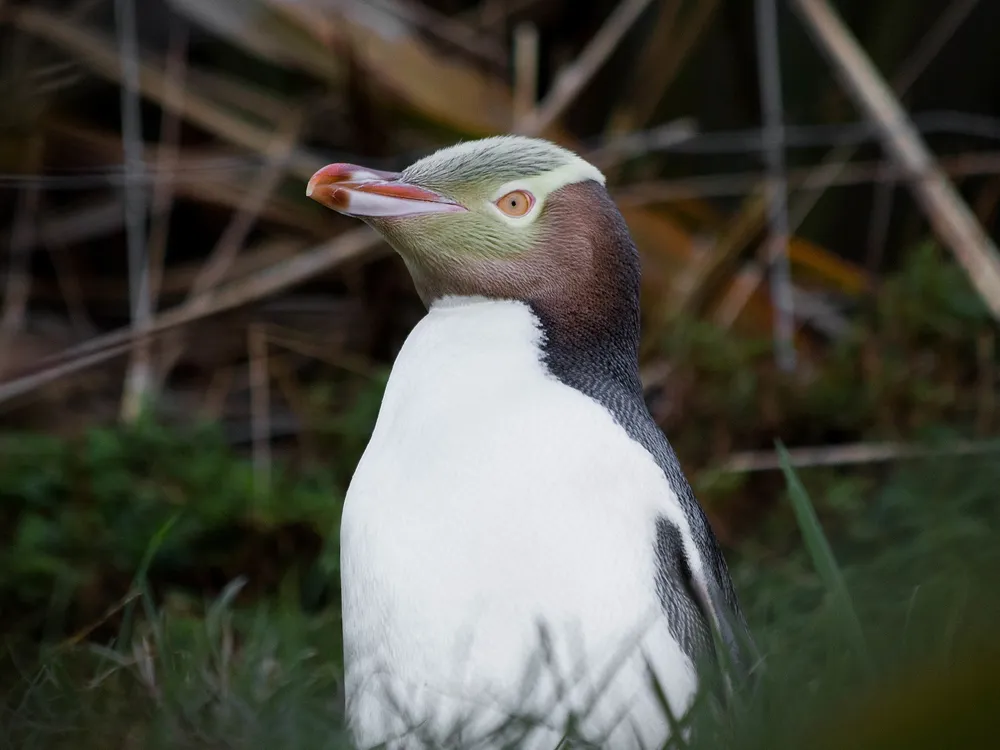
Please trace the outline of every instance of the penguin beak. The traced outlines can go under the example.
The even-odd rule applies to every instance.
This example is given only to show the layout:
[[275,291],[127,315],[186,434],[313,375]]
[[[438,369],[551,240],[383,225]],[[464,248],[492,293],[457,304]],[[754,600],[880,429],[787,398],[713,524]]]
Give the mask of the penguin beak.
[[316,172],[309,181],[306,192],[306,196],[340,213],[359,218],[391,218],[436,213],[465,212],[466,208],[439,193],[402,181],[401,174],[370,169],[351,164],[335,163],[324,167]]

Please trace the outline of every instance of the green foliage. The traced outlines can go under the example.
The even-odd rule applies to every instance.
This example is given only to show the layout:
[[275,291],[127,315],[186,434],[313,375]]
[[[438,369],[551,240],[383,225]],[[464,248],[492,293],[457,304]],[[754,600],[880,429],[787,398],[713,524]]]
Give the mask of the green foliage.
[[[104,581],[125,585],[142,564],[151,541],[170,523],[159,544],[153,567],[162,570],[190,569],[212,564],[212,553],[205,554],[203,540],[256,532],[263,534],[297,523],[312,527],[318,539],[326,536],[338,521],[342,494],[328,476],[318,472],[294,478],[279,470],[267,489],[256,488],[252,466],[232,453],[217,430],[209,427],[167,429],[145,420],[131,427],[93,430],[75,442],[34,435],[7,436],[0,444],[0,599],[6,612],[42,613],[56,589],[68,596],[101,587]],[[110,596],[111,602],[125,592],[120,590]],[[98,612],[109,602],[104,594]]]
[[[733,571],[762,657],[754,680],[724,705],[709,700],[709,690],[682,723],[694,732],[673,747],[766,750],[805,747],[934,747],[911,738],[968,738],[996,708],[996,680],[983,681],[983,667],[996,664],[993,628],[1000,614],[1000,504],[996,503],[1000,464],[988,456],[904,464],[879,481],[832,483],[830,472],[788,472],[788,495],[778,512],[799,513],[799,529],[761,539],[734,560]],[[8,654],[24,675],[0,699],[0,748],[177,747],[208,748],[349,748],[341,721],[339,624],[336,609],[305,615],[292,596],[236,608],[236,583],[200,613],[147,605],[136,629],[114,640],[110,647],[70,646],[43,655],[41,669],[20,651]],[[830,488],[846,495],[852,488],[860,496],[853,502],[830,497]],[[859,637],[865,641],[866,657],[856,658]],[[903,712],[906,700],[920,706],[920,711]],[[772,543],[783,549],[779,556],[762,546]]]
[[670,362],[670,410],[664,426],[680,454],[694,465],[709,465],[735,445],[768,449],[778,433],[791,445],[873,439],[924,439],[946,424],[961,434],[1000,428],[982,400],[981,381],[995,381],[996,355],[984,359],[979,344],[996,340],[997,326],[962,269],[930,241],[911,250],[899,271],[888,277],[874,298],[873,306],[855,317],[850,334],[827,349],[816,367],[803,367],[791,376],[775,368],[772,341],[745,339],[704,320],[681,319],[653,335],[651,349]]
[[[147,421],[122,430],[97,430],[76,441],[12,434],[0,442],[0,601],[5,619],[37,626],[51,609],[97,597],[80,624],[91,623],[125,592],[142,590],[114,631],[49,646],[62,632],[54,626],[37,657],[12,636],[0,672],[0,748],[175,747],[210,748],[347,748],[340,706],[341,643],[337,598],[308,594],[337,575],[336,527],[344,487],[367,442],[385,384],[385,371],[371,378],[344,378],[312,393],[314,455],[326,471],[306,476],[277,470],[270,489],[256,488],[252,469],[212,428],[167,429]],[[1000,708],[995,623],[1000,620],[1000,460],[984,457],[938,458],[874,467],[785,471],[785,488],[774,485],[762,495],[759,477],[716,473],[700,482],[716,496],[774,501],[730,562],[761,658],[751,681],[722,705],[707,691],[681,723],[693,732],[672,747],[765,750],[806,747],[969,747]],[[976,381],[976,340],[996,331],[962,274],[930,245],[914,250],[904,271],[886,283],[876,305],[811,379],[786,379],[771,366],[770,343],[742,341],[704,323],[681,323],[659,342],[676,367],[671,379],[679,430],[669,430],[683,455],[709,461],[719,441],[752,445],[779,433],[789,442],[814,442],[833,435],[950,440],[967,433],[980,414],[968,384]],[[242,549],[250,537],[280,533],[286,526],[305,526],[326,547],[319,558]],[[261,567],[275,568],[278,582],[264,595],[245,596]],[[189,586],[185,572],[209,570],[224,580],[211,586]]]
[[83,646],[46,655],[36,679],[24,681],[0,703],[0,748],[36,749],[132,747],[155,748],[349,748],[340,723],[340,666],[332,652],[339,652],[339,623],[331,616],[305,618],[295,606],[262,603],[242,612],[231,607],[238,586],[232,586],[199,618],[153,609],[132,638],[113,647]]
[[926,241],[912,250],[900,271],[887,279],[877,299],[876,313],[879,321],[896,334],[910,338],[936,337],[954,341],[967,340],[969,333],[992,320],[989,309],[972,286],[966,273],[934,241]]
[[792,468],[789,456],[783,444],[779,443],[778,450],[796,518],[813,565],[842,619],[842,626],[853,644],[856,657],[860,657],[867,661],[867,647],[849,594],[839,567],[818,519],[810,499],[798,476]]
[[996,503],[1000,466],[993,458],[936,459],[930,462],[900,466],[879,484],[844,482],[848,487],[868,487],[854,503],[833,503],[828,496],[819,499],[836,534],[827,539],[806,489],[814,472],[794,473],[785,459],[788,499],[785,507],[796,514],[803,543],[778,558],[757,548],[742,555],[733,571],[763,658],[754,683],[724,707],[702,704],[690,717],[696,734],[689,748],[731,748],[860,747],[881,748],[984,747],[988,744],[961,744],[993,722],[1000,698],[994,671],[1000,664],[994,631],[1000,608],[1000,503]]

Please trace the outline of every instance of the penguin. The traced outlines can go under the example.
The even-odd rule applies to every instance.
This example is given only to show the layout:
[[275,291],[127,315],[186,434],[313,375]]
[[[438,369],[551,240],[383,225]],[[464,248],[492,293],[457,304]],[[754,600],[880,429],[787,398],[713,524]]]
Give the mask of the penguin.
[[345,683],[348,725],[358,747],[501,746],[501,732],[524,726],[517,747],[555,748],[569,727],[590,743],[622,749],[662,747],[698,692],[704,657],[747,668],[748,628],[720,547],[666,437],[647,410],[639,374],[641,259],[599,169],[571,151],[543,139],[499,135],[443,148],[397,173],[338,163],[319,169],[308,183],[308,197],[372,227],[400,255],[427,310],[406,339],[392,367],[373,433],[347,489],[340,531]]

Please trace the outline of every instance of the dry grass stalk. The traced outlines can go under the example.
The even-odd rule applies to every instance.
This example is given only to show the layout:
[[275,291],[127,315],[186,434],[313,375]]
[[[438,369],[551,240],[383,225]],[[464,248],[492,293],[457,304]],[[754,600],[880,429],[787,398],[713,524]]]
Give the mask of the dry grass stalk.
[[0,314],[0,352],[5,350],[9,337],[23,328],[31,287],[31,273],[29,264],[31,239],[37,214],[41,190],[36,186],[30,185],[21,191],[18,201],[11,239],[7,266],[5,270],[4,301],[2,314]]
[[977,342],[977,410],[976,431],[979,436],[986,436],[992,431],[996,410],[998,371],[996,355],[997,346],[996,335],[993,331],[986,331],[979,336]]
[[[268,160],[251,190],[246,193],[244,200],[231,220],[195,278],[187,300],[206,299],[205,293],[214,288],[224,279],[236,261],[237,257],[265,204],[283,180],[288,159],[297,142],[302,123],[302,114],[297,110],[289,114],[273,140],[266,154]],[[160,380],[165,379],[183,353],[182,331],[174,331],[166,337],[160,371]]]
[[221,367],[214,371],[208,387],[205,392],[200,411],[202,417],[210,421],[218,421],[222,416],[225,403],[232,391],[235,377],[234,367]]
[[[259,151],[266,151],[261,131],[241,120],[236,120],[213,102],[188,89],[183,102],[171,100],[165,78],[154,66],[145,63],[140,69],[140,81],[144,94],[156,100],[164,107],[176,109],[197,124],[236,144]],[[65,47],[89,64],[98,72],[114,80],[120,80],[113,56],[99,34],[61,24],[58,18],[42,12],[30,10],[18,15],[17,21],[24,30],[43,36]],[[76,365],[86,362],[89,366],[103,359],[93,354],[107,346],[112,347],[105,356],[117,356],[119,342],[130,342],[135,339],[122,330],[98,338],[68,352],[57,362],[42,362],[42,371],[0,386],[0,402],[50,380],[53,374],[65,375],[76,370]],[[151,335],[225,309],[238,300],[249,301],[272,286],[262,278],[264,272],[233,287],[240,289],[233,296],[206,294],[164,313],[153,322],[150,331]],[[609,46],[623,31],[622,16],[619,12],[607,25],[598,45],[590,45],[576,65],[576,71],[589,69],[611,50]],[[407,57],[415,66],[395,66],[395,70],[406,69],[409,76],[419,74],[434,58],[412,39],[395,43],[398,52],[407,51]],[[492,88],[488,80],[465,77],[465,86],[483,86],[482,90],[470,97],[456,97],[449,100],[450,107],[457,101],[468,107],[490,99]],[[356,252],[367,252],[379,242],[369,230],[358,230],[359,234],[348,233],[351,239],[344,243]],[[295,151],[289,168],[301,177],[310,174],[323,162]],[[347,23],[355,39],[359,33],[369,42],[375,41],[370,32],[363,32],[355,24]],[[580,89],[574,86],[570,97],[564,92],[560,98],[560,111]],[[489,116],[493,108],[476,107],[477,117]],[[639,6],[632,2],[626,9],[633,13]],[[424,76],[421,80],[439,80],[438,76]],[[369,44],[362,45],[369,54],[374,48]],[[279,271],[273,278],[283,276]],[[502,130],[500,123],[494,130]]]
[[325,362],[338,368],[366,378],[374,377],[375,369],[372,363],[363,358],[330,348],[324,341],[301,331],[273,325],[267,326],[268,341],[272,344],[313,359]]
[[[948,6],[902,65],[893,82],[894,89],[901,97],[922,73],[967,17],[978,0],[963,0]],[[795,198],[790,207],[790,232],[794,233],[801,226],[821,197],[830,186],[836,184],[858,147],[852,144],[831,149],[823,158],[820,165],[812,170],[802,186],[803,194]],[[725,297],[719,307],[727,309],[726,317],[734,321],[743,310],[742,304],[751,297],[756,290],[755,286],[748,290],[740,290],[740,298]],[[762,206],[750,206],[746,207],[758,212],[755,216],[746,217],[747,222],[755,219],[762,227],[764,219]],[[763,274],[758,272],[757,278],[762,280]]]
[[[174,174],[180,158],[181,121],[177,111],[181,108],[184,96],[184,78],[187,66],[187,30],[175,20],[171,23],[170,48],[168,55],[166,95],[175,105],[161,110],[161,141],[156,160],[157,174],[152,195],[150,230],[146,246],[148,257],[146,262],[148,303],[142,325],[146,325],[158,303],[162,282],[171,215],[175,194]],[[152,341],[148,338],[138,338],[135,343],[126,383],[133,383],[134,394],[127,387],[123,404],[123,418],[127,421],[138,416],[142,398],[149,398],[143,391],[158,392],[163,380],[156,376],[152,359]]]
[[[10,343],[15,335],[23,329],[31,290],[32,281],[30,263],[31,250],[34,245],[37,232],[37,218],[41,196],[40,186],[32,183],[24,187],[19,193],[10,237],[8,258],[5,276],[3,309],[0,313],[0,372],[11,369],[13,364],[5,360],[11,350]],[[35,136],[30,139],[24,162],[29,173],[36,170],[42,159],[43,143],[41,137]]]
[[627,95],[613,111],[609,121],[608,134],[618,134],[641,129],[651,121],[657,107],[685,61],[703,35],[718,7],[718,0],[704,0],[695,4],[689,15],[678,21],[682,0],[668,0],[660,4],[655,25],[637,62],[638,75],[633,78]]
[[[256,152],[266,152],[272,134],[265,128],[260,127],[188,87],[183,101],[178,101],[170,95],[170,85],[162,64],[139,60],[139,85],[144,95],[164,107],[175,110],[178,114],[229,142]],[[22,30],[42,38],[64,49],[100,75],[121,84],[121,74],[113,44],[100,33],[69,22],[57,15],[36,8],[22,7],[13,18],[15,25]],[[326,162],[320,156],[297,150],[290,159],[289,170],[305,181]]]
[[156,176],[152,197],[151,224],[148,242],[150,261],[150,294],[155,306],[160,294],[169,234],[170,217],[176,193],[175,185],[181,154],[180,141],[182,124],[178,113],[183,107],[187,61],[188,31],[178,20],[172,19],[166,72],[168,84],[165,94],[172,102],[172,106],[163,108],[161,114],[161,138],[155,161]]
[[35,372],[0,384],[0,405],[59,379],[117,357],[129,350],[140,336],[157,336],[167,331],[261,299],[347,262],[368,255],[379,244],[373,232],[366,227],[345,232],[328,242],[218,289],[213,290],[163,312],[154,318],[146,331],[140,333],[128,328],[122,328],[93,338],[56,356],[42,360]]
[[337,56],[331,55],[325,45],[300,23],[293,12],[304,4],[296,3],[290,7],[280,0],[214,0],[210,3],[193,0],[168,0],[176,11],[203,26],[212,30],[253,55],[275,63],[305,71],[333,85],[342,83],[344,71]]
[[253,461],[256,491],[262,496],[269,490],[271,473],[270,426],[270,381],[268,359],[268,344],[265,330],[258,324],[253,324],[247,329],[251,406],[251,423],[253,446]]
[[[946,456],[965,456],[989,454],[1000,451],[1000,445],[995,441],[974,442],[962,441],[943,447],[929,447],[896,443],[862,443],[789,449],[790,464],[795,468],[809,468],[856,465],[931,458]],[[733,454],[717,470],[726,473],[744,473],[779,470],[781,466],[779,454],[773,451],[753,451]]]
[[514,122],[513,130],[523,127],[527,117],[532,113],[537,102],[539,67],[539,34],[536,26],[529,22],[523,22],[516,26],[513,39],[514,53],[513,114]]
[[[357,14],[321,4],[306,8],[280,0],[226,0],[216,5],[245,13],[251,8],[269,7],[292,37],[270,36],[270,44],[286,44],[288,39],[312,39],[330,61],[342,59],[345,47],[360,53],[362,74],[370,78],[376,92],[390,95],[387,104],[411,119],[430,119],[437,130],[464,137],[508,130],[511,113],[530,100],[527,73],[520,75],[515,94],[496,76],[468,62],[470,50],[454,53],[463,43],[450,32],[479,34],[472,14],[455,16],[460,25],[444,34],[421,26],[430,16],[414,3],[337,3],[371,10],[367,23]],[[143,95],[179,120],[183,118],[238,149],[228,151],[243,159],[242,148],[253,151],[246,163],[265,159],[279,116],[302,100],[261,91],[212,71],[188,70],[185,97],[170,97],[162,61],[147,55],[139,77]],[[234,296],[250,302],[270,288],[266,263],[277,262],[276,273],[282,274],[288,254],[306,246],[302,235],[327,236],[340,225],[336,218],[301,208],[307,204],[274,196],[258,207],[257,216],[285,224],[292,236],[271,235],[286,247],[278,254],[236,253],[218,283],[240,280],[198,296],[202,311],[185,303],[166,311],[153,322],[160,332],[229,308]],[[688,263],[700,235],[720,220],[703,211],[704,206],[684,206],[669,214],[623,206],[647,261],[646,285],[658,299],[669,300],[678,267]],[[691,4],[689,13],[681,14],[673,2],[659,4],[660,33],[671,41],[656,59],[671,62],[634,78],[638,81],[655,72],[658,86],[642,86],[642,101],[625,100],[624,111],[653,113],[666,88],[701,37],[718,5],[717,1]],[[110,38],[79,22],[69,28],[50,15],[27,6],[15,22],[35,36],[45,37],[109,81],[120,81],[120,74],[107,61],[116,59]],[[233,206],[239,211],[253,196],[240,167],[225,174],[193,174],[198,151],[181,150],[172,191],[184,200]],[[692,295],[692,305],[711,299],[709,286],[743,287],[748,300],[756,288],[746,277],[730,278],[727,272],[763,225],[764,211],[755,211],[757,225],[741,216],[724,232],[722,262],[693,265],[693,278],[706,284],[701,293]],[[559,105],[546,134],[584,152],[556,123],[619,43],[606,30],[629,7],[653,18],[653,7],[638,11],[639,3],[621,3],[598,35],[567,69],[585,73]],[[75,372],[78,356],[118,356],[115,341],[136,341],[118,330],[42,362],[40,376],[48,366]],[[790,250],[794,263],[803,257],[821,279],[828,274],[833,285],[864,288],[864,283],[845,283],[842,276],[859,276],[853,267],[836,271],[803,242],[792,237]],[[288,172],[303,180],[328,160],[294,144]],[[601,148],[593,158],[605,157],[612,165],[658,145],[629,136],[627,145]],[[181,293],[199,271],[178,264],[164,270],[163,293]],[[92,274],[80,278],[92,303],[98,291],[120,300],[122,291],[115,279],[101,279]],[[511,3],[480,7],[497,15],[496,26],[515,11]],[[351,258],[366,258],[379,241],[370,233]],[[280,65],[314,73],[289,50]],[[391,16],[405,21],[396,37],[379,25]],[[425,41],[427,35],[445,41],[450,50],[443,54]],[[319,79],[340,94],[335,74],[317,73]],[[264,25],[252,31],[265,37],[273,31]],[[404,148],[405,139],[413,136],[408,132],[391,148]],[[482,36],[499,37],[495,29],[482,29]],[[230,29],[228,38],[249,49]],[[742,310],[745,300],[733,307],[733,318]],[[754,309],[767,302],[758,294]],[[652,40],[647,43],[647,55],[655,52]],[[178,1],[174,7],[192,7],[192,3]],[[164,158],[162,146],[155,149],[157,159]],[[115,354],[102,353],[101,346],[110,346]],[[47,293],[52,295],[53,283],[46,279]],[[0,386],[0,402],[9,393]],[[687,222],[695,214],[697,229]],[[238,278],[249,270],[253,278]]]
[[[146,198],[144,140],[140,106],[138,48],[135,0],[116,0],[114,6],[122,84],[120,88],[121,124],[126,184],[124,188],[125,220],[128,258],[130,310],[132,327],[142,330],[152,317],[153,302],[150,285],[150,266],[146,228],[148,211]],[[127,422],[134,421],[140,414],[152,382],[152,374],[149,348],[141,338],[132,354],[125,378],[121,406],[121,418]]]
[[727,224],[709,251],[701,260],[687,270],[688,277],[672,301],[672,314],[676,316],[693,312],[695,306],[702,302],[711,284],[718,281],[728,267],[761,229],[760,217],[763,215],[764,197],[758,190],[745,199],[744,207]]
[[[736,172],[657,181],[637,182],[614,189],[615,200],[622,206],[648,206],[704,198],[741,196],[753,191],[766,179],[766,175],[759,172]],[[893,163],[878,161],[845,163],[826,183],[826,187],[864,185],[886,181],[892,184],[907,185],[921,179],[911,175],[903,168]],[[1000,151],[985,151],[943,157],[938,160],[938,166],[946,174],[954,178],[1000,175]],[[786,174],[788,187],[793,191],[810,191],[814,185],[816,169],[809,167],[788,170]]]
[[535,108],[532,114],[519,124],[519,132],[541,135],[546,133],[571,104],[619,44],[625,35],[651,3],[651,0],[622,0],[577,58],[558,75],[549,93]]
[[764,141],[768,175],[765,185],[767,193],[769,231],[765,256],[771,280],[771,297],[775,304],[774,327],[775,352],[779,366],[786,371],[794,369],[796,360],[794,341],[794,312],[788,256],[789,228],[787,201],[787,184],[785,160],[784,112],[782,92],[776,0],[756,0],[756,14],[761,108],[764,114]]
[[[324,22],[336,44],[349,49],[378,88],[407,105],[408,109],[455,133],[478,136],[495,134],[509,129],[511,107],[509,86],[500,78],[475,69],[427,45],[413,31],[386,14],[385,9],[375,5],[346,3],[325,14],[314,9],[317,23],[314,28]],[[301,3],[284,7],[302,10]],[[317,29],[314,33],[326,33]]]
[[[509,61],[507,51],[494,35],[487,34],[476,28],[476,24],[468,22],[460,16],[450,16],[412,0],[346,0],[351,3],[362,8],[366,6],[378,6],[388,13],[470,57],[478,62],[487,63],[498,71],[505,71]],[[325,7],[332,8],[338,0],[319,0]],[[281,3],[289,0],[276,0]]]
[[881,127],[885,147],[914,180],[911,188],[937,234],[952,251],[995,316],[1000,319],[1000,252],[983,230],[974,215],[937,165],[934,158],[889,87],[839,17],[824,0],[794,0],[795,7],[811,32],[824,48],[856,102]]
[[85,298],[83,287],[78,276],[74,271],[71,258],[65,246],[50,243],[46,243],[46,249],[52,263],[61,297],[66,306],[68,318],[75,335],[81,337],[93,335],[96,329],[94,322],[88,313]]

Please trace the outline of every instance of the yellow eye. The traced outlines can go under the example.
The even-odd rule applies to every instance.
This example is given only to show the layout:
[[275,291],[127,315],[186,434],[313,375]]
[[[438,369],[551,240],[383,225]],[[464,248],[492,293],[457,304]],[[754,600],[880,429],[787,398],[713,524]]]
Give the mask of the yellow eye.
[[528,213],[534,204],[534,199],[532,195],[526,191],[516,190],[508,193],[496,201],[495,205],[505,214],[512,217],[521,217]]

